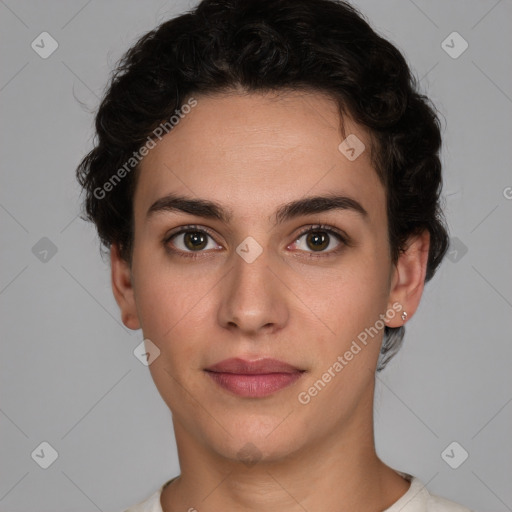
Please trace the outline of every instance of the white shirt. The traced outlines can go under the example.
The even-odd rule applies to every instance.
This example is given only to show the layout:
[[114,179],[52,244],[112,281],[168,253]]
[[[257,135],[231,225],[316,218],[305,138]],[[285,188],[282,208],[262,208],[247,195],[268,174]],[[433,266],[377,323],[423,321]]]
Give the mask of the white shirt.
[[[407,492],[392,505],[382,512],[472,512],[468,508],[447,499],[430,494],[422,482],[415,477],[403,473],[399,473],[412,483]],[[126,510],[125,512],[163,512],[160,501],[160,498],[163,488],[174,479],[163,485],[163,486],[146,500]]]

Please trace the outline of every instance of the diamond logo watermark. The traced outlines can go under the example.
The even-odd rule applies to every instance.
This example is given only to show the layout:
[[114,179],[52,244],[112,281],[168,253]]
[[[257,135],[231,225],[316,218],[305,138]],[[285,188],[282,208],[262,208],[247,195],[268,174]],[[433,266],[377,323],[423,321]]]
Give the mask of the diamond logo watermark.
[[236,248],[236,252],[248,263],[254,262],[262,253],[263,249],[257,241],[253,237],[249,236],[243,240],[241,244]]
[[246,443],[242,449],[238,451],[237,455],[238,459],[242,461],[247,467],[251,467],[255,465],[262,458],[262,454],[260,450],[252,443]]
[[445,448],[441,454],[441,458],[453,469],[457,469],[459,467],[465,462],[469,455],[467,451],[458,443],[458,442],[454,441]]
[[449,246],[446,257],[454,263],[457,263],[465,256],[468,251],[468,247],[457,237],[451,237],[450,240]]
[[43,263],[47,263],[57,252],[57,247],[51,240],[46,237],[42,237],[32,248],[32,253]]
[[47,59],[56,51],[58,47],[58,42],[47,32],[45,31],[40,34],[32,41],[31,46],[34,51],[43,59]]
[[58,453],[48,442],[44,441],[37,446],[31,454],[32,459],[43,469],[47,469],[56,461],[58,457]]
[[356,160],[365,150],[365,146],[363,142],[354,134],[350,134],[342,141],[338,147],[339,151],[350,161]]
[[148,366],[157,359],[160,355],[160,349],[150,340],[146,338],[135,348],[133,352],[135,356],[143,365]]
[[448,35],[446,39],[442,41],[441,46],[444,51],[453,59],[459,58],[467,49],[469,45],[468,43],[458,32],[454,31]]

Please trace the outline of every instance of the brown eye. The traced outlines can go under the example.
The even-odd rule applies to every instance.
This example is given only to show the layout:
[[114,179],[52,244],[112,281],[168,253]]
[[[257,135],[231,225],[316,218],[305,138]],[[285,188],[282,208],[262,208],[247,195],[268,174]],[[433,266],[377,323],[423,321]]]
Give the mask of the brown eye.
[[333,230],[317,226],[309,229],[300,234],[294,243],[295,248],[308,253],[325,253],[325,255],[336,252],[346,244],[344,237]]
[[184,229],[168,237],[165,241],[165,245],[174,252],[189,253],[198,253],[203,251],[206,249],[218,249],[219,247],[214,241],[210,234],[203,230],[190,228],[188,229]]
[[207,239],[207,235],[199,231],[193,232],[186,232],[183,239],[185,247],[190,250],[200,250],[205,248],[207,244],[208,240]]
[[315,251],[321,251],[328,247],[330,239],[329,235],[323,231],[316,231],[307,233],[306,239],[306,243],[308,247]]

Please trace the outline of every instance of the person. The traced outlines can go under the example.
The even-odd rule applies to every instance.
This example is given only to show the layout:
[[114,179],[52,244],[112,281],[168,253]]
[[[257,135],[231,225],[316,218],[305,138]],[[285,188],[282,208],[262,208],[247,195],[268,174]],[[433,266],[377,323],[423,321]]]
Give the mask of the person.
[[376,33],[352,4],[333,0],[203,0],[192,11],[167,21],[140,38],[118,63],[96,116],[96,143],[77,168],[77,177],[84,190],[86,218],[94,222],[106,254],[110,255],[113,292],[126,327],[143,332],[145,360],[159,393],[171,411],[181,473],[127,512],[250,510],[255,511],[467,511],[466,507],[430,494],[419,479],[386,465],[377,455],[374,442],[373,403],[376,376],[399,349],[404,335],[404,325],[418,309],[425,283],[432,278],[447,249],[447,233],[439,199],[442,185],[440,123],[433,103],[418,90],[418,84],[400,51]]

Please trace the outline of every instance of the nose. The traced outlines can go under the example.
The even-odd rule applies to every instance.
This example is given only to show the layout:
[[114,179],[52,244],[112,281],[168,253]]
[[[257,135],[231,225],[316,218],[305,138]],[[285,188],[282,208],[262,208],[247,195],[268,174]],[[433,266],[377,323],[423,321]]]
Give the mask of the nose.
[[231,270],[221,284],[221,299],[218,312],[218,320],[223,328],[250,336],[256,336],[260,334],[270,334],[281,330],[287,323],[289,316],[289,309],[287,305],[287,289],[276,275],[278,271],[276,260],[271,268],[272,260],[267,251],[263,251],[252,263],[247,261],[236,253],[233,253]]

